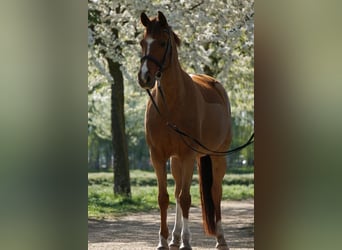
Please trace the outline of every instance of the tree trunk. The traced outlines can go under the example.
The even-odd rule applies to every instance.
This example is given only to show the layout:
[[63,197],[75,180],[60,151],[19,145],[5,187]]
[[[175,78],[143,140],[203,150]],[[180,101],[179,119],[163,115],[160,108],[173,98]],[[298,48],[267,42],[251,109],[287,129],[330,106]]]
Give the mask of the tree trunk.
[[109,58],[106,58],[108,63],[110,73],[114,80],[114,84],[112,84],[111,91],[111,111],[112,141],[113,149],[114,189],[114,194],[124,195],[130,198],[131,194],[130,183],[129,171],[128,152],[125,131],[124,104],[124,92],[123,77],[122,73],[120,69],[120,63],[116,62]]

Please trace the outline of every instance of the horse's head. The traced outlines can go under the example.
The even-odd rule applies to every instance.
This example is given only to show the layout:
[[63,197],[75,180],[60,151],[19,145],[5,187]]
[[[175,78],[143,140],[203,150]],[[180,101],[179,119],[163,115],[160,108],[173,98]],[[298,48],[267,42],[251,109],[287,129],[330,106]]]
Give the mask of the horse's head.
[[141,13],[141,21],[145,28],[144,36],[140,43],[142,50],[142,54],[140,70],[138,75],[139,83],[142,88],[149,89],[153,88],[155,84],[156,79],[161,77],[163,70],[170,65],[171,61],[172,45],[172,34],[175,39],[176,44],[179,45],[180,41],[178,37],[172,32],[171,28],[168,24],[166,19],[162,12],[158,12],[158,16],[151,20],[147,17],[145,13]]

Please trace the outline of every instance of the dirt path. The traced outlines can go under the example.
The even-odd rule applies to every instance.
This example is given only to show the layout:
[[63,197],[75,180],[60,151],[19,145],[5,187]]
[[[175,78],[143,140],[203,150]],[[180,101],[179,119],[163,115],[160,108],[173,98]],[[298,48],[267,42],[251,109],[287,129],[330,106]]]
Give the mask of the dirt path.
[[[111,250],[115,249],[130,250],[155,250],[158,241],[159,221],[159,214],[156,210],[150,213],[141,213],[105,220],[88,219],[88,249],[93,250]],[[225,237],[231,250],[244,249],[254,249],[254,204],[253,200],[237,202],[237,201],[222,202],[222,214]],[[190,212],[190,228],[192,235],[192,244],[193,250],[215,249],[215,239],[205,235],[202,226],[201,208],[197,207],[191,207]],[[168,219],[169,230],[171,234],[173,226],[175,212],[175,208],[169,208]]]

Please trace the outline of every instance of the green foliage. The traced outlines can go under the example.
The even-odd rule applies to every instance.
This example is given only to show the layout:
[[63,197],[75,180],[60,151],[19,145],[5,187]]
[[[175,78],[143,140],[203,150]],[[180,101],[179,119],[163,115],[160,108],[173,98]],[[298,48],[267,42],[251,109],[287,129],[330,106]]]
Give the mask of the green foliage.
[[[93,217],[106,217],[120,215],[133,212],[149,211],[152,209],[158,209],[158,205],[157,200],[158,192],[155,174],[154,172],[137,170],[133,170],[131,173],[131,178],[132,198],[113,195],[113,173],[88,173],[88,216]],[[223,184],[223,200],[240,200],[254,197],[254,173],[248,173],[246,174],[227,174],[224,179]],[[193,206],[200,206],[200,197],[198,181],[198,177],[195,173],[193,182],[191,187],[192,203]],[[175,204],[175,199],[172,195],[174,191],[174,182],[171,174],[168,174],[168,191],[170,195],[170,202],[171,206]]]
[[228,172],[232,174],[249,174],[254,173],[254,166],[240,166],[242,167],[237,167],[229,168],[229,171]]

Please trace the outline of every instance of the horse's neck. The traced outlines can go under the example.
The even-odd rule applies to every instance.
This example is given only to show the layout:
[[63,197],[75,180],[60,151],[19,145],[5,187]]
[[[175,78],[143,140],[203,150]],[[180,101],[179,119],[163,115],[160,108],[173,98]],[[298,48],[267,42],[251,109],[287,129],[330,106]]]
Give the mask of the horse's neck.
[[161,85],[162,89],[163,92],[168,105],[171,109],[173,104],[179,104],[184,100],[184,96],[186,95],[186,80],[187,74],[183,71],[178,62],[177,63],[177,64],[169,69],[167,71],[162,79]]

